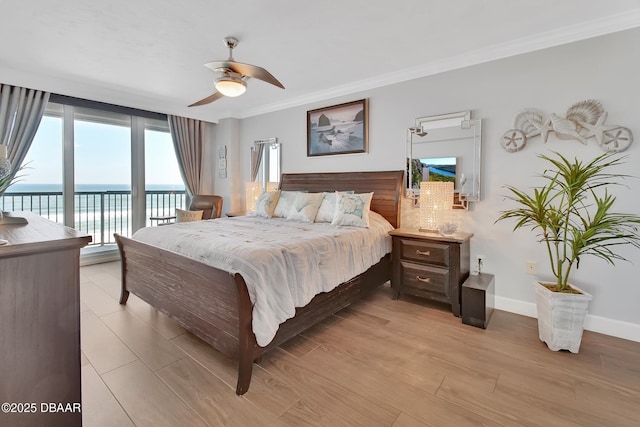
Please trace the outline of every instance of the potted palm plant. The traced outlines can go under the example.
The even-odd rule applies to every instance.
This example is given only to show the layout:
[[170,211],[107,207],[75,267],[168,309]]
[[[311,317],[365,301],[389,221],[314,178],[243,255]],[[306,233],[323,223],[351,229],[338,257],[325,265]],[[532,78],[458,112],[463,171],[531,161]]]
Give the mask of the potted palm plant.
[[541,176],[547,182],[541,187],[533,189],[531,194],[511,186],[506,186],[510,193],[506,198],[515,202],[517,207],[502,212],[497,221],[512,219],[516,221],[514,231],[525,227],[537,232],[538,241],[546,246],[552,274],[556,279],[555,283],[535,282],[539,337],[553,351],[564,349],[575,353],[579,351],[585,318],[591,296],[570,283],[569,279],[574,267],[578,268],[585,255],[591,255],[600,258],[613,265],[617,260],[627,260],[614,251],[615,246],[630,244],[640,249],[640,216],[612,211],[616,198],[607,191],[613,185],[619,185],[627,175],[611,173],[610,169],[620,164],[624,158],[611,153],[605,153],[588,162],[579,161],[576,157],[572,162],[555,151],[552,156],[538,156],[550,164]]
[[[18,181],[20,177],[17,173],[21,171],[26,167],[23,165],[17,170],[15,175],[11,175],[10,172],[11,165],[6,156],[6,146],[0,144],[0,198],[2,198],[5,192],[10,186]],[[5,217],[1,209],[0,210],[0,225],[8,224],[23,223],[27,221],[22,218],[17,219],[17,217]]]

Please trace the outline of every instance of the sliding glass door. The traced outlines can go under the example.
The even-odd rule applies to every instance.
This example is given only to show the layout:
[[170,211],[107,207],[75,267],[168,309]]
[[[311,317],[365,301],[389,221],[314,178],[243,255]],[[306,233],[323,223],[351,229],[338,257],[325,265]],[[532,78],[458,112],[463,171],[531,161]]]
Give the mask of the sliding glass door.
[[102,245],[115,242],[113,234],[130,235],[132,230],[133,207],[131,199],[131,175],[132,161],[131,120],[130,116],[101,113],[97,118],[95,112],[84,109],[76,109],[74,117],[74,228],[91,235],[94,243]]
[[146,210],[146,226],[155,225],[151,223],[150,217],[160,217],[174,214],[176,208],[182,208],[185,204],[185,187],[181,176],[170,133],[166,127],[160,127],[148,120],[144,133],[145,148],[144,152],[145,160],[144,164],[145,176]]
[[25,161],[21,181],[11,186],[0,200],[0,209],[7,211],[28,210],[91,235],[93,248],[114,243],[113,233],[129,236],[139,228],[152,225],[148,217],[173,214],[176,208],[183,208],[185,204],[185,192],[166,120],[142,117],[90,108],[58,104],[50,102]]
[[59,223],[64,223],[63,196],[63,172],[62,149],[63,143],[62,134],[62,117],[58,115],[48,115],[42,118],[41,123],[23,163],[24,168],[18,174],[19,178],[0,199],[0,211],[31,211],[48,218]]

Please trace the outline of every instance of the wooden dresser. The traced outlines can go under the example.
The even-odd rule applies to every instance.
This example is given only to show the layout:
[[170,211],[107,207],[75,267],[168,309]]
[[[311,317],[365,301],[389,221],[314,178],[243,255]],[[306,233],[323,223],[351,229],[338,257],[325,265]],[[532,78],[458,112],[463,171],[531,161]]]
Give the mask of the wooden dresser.
[[461,317],[461,286],[470,274],[470,239],[473,235],[469,233],[457,233],[451,236],[443,236],[438,233],[422,232],[416,229],[400,228],[389,232],[393,239],[393,268],[391,281],[396,299],[401,293],[410,294],[449,304],[455,316]]
[[0,403],[16,404],[7,411],[4,405],[0,414],[0,425],[41,426],[81,426],[83,416],[79,410],[81,401],[79,262],[80,249],[92,241],[90,237],[29,212],[18,212],[20,216],[27,218],[29,223],[24,225],[0,225],[0,238],[9,241],[8,245],[0,246]]

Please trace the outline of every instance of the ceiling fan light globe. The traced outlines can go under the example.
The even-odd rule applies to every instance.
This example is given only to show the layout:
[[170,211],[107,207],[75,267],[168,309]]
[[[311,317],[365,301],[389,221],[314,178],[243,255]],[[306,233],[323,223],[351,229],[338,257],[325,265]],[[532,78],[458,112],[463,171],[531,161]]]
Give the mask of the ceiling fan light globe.
[[216,90],[224,95],[228,97],[236,97],[242,95],[246,90],[246,83],[241,79],[225,76],[216,80],[215,85]]

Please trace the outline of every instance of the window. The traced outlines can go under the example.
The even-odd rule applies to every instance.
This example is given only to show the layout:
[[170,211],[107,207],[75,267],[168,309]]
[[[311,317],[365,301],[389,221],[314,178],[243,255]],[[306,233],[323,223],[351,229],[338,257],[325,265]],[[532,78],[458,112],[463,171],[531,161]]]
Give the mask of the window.
[[64,222],[63,198],[62,145],[62,118],[57,115],[48,115],[43,117],[35,137],[23,163],[24,168],[19,174],[19,180],[7,189],[4,197],[0,198],[0,208],[4,211],[31,211],[60,223]]
[[149,216],[160,213],[173,214],[176,207],[183,208],[185,204],[185,193],[166,119],[163,115],[78,99],[52,95],[35,138],[23,164],[27,167],[20,182],[11,186],[0,200],[0,208],[5,211],[30,210],[50,219],[71,226],[93,236],[92,247],[114,244],[113,232],[129,236],[139,227],[149,224]]
[[112,114],[84,109],[76,109],[74,116],[74,228],[91,235],[95,244],[115,243],[113,233],[131,235],[132,204],[131,199],[131,116]]
[[169,130],[158,130],[156,126],[148,124],[145,130],[145,182],[146,204],[146,226],[152,225],[148,218],[175,214],[175,207],[182,208],[185,204],[185,187],[180,172]]

